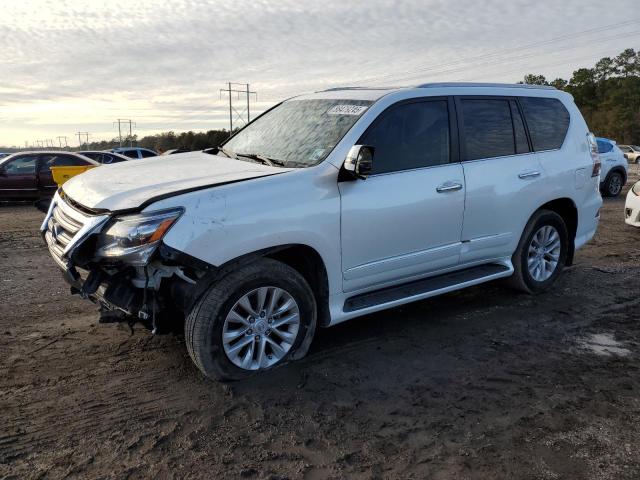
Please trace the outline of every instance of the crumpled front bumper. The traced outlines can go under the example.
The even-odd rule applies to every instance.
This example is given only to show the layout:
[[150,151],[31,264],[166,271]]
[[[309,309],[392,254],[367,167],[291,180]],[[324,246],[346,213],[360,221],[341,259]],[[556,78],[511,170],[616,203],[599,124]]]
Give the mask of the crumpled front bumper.
[[109,219],[110,215],[91,215],[76,208],[66,201],[57,191],[52,200],[44,220],[40,228],[41,233],[53,259],[62,270],[64,280],[71,286],[82,293],[85,283],[73,262],[73,256],[76,251],[88,237],[102,228]]

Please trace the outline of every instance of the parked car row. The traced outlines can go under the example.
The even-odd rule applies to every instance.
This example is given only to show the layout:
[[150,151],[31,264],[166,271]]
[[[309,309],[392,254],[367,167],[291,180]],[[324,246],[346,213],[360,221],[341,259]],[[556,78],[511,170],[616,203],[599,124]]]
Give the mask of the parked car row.
[[71,152],[51,151],[29,151],[12,154],[0,159],[0,200],[39,200],[51,198],[55,192],[58,186],[54,180],[51,171],[51,167],[64,166],[99,166],[99,163],[83,155]]

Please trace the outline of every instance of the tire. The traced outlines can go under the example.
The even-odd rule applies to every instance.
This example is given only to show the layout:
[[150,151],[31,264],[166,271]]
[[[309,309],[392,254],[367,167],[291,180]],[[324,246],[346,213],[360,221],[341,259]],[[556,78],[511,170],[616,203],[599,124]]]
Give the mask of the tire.
[[[303,357],[315,331],[317,312],[316,303],[312,290],[302,275],[287,265],[272,259],[261,258],[230,273],[215,282],[198,302],[188,316],[185,323],[185,340],[191,358],[204,375],[215,380],[239,380],[286,363],[293,358]],[[273,308],[274,312],[288,304],[294,305],[292,312],[287,318],[294,318],[297,310],[299,319],[297,326],[291,324],[280,328],[290,329],[277,335],[273,317],[261,315],[268,309],[266,298],[276,298],[279,289],[281,306]],[[238,363],[250,348],[252,358],[257,357],[248,368],[244,368]],[[226,351],[253,338],[256,344],[250,342],[239,350],[235,356]],[[255,317],[248,313],[244,318],[244,302],[247,298],[255,313]],[[242,329],[246,330],[233,340],[234,344],[223,341],[223,334],[235,336]],[[260,313],[257,307],[260,302],[259,292],[266,292],[262,297],[264,307]],[[272,346],[274,342],[282,342],[281,349],[286,350],[286,354]],[[281,334],[290,337],[289,343],[281,338]],[[242,324],[236,321],[242,315]],[[290,297],[295,303],[287,303]],[[232,330],[231,325],[237,326]]]
[[624,176],[619,172],[615,171],[609,173],[603,183],[602,188],[602,192],[604,196],[609,197],[617,197],[621,193],[624,183]]
[[[569,249],[569,239],[567,227],[562,217],[553,211],[545,210],[538,210],[531,218],[525,228],[517,248],[512,258],[515,273],[506,282],[513,288],[531,294],[537,294],[545,291],[550,288],[560,275],[566,263]],[[533,244],[534,237],[546,227],[552,227],[548,231],[554,230],[558,237],[559,247],[548,255],[541,255],[545,260],[553,257],[557,252],[557,262],[552,271],[550,267],[553,262],[548,262],[544,265],[548,267],[535,278],[529,267],[530,254],[530,248]],[[537,263],[533,257],[533,269]],[[547,279],[543,276],[550,273]]]

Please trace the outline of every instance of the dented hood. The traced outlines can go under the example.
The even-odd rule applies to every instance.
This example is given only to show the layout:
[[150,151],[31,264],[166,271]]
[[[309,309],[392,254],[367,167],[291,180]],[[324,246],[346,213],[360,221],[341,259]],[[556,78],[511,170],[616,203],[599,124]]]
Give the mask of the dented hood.
[[223,184],[286,172],[291,169],[276,167],[199,152],[188,153],[154,157],[140,160],[133,160],[110,165],[104,165],[90,170],[67,181],[63,187],[64,192],[73,200],[90,209],[115,211],[139,208],[159,198]]

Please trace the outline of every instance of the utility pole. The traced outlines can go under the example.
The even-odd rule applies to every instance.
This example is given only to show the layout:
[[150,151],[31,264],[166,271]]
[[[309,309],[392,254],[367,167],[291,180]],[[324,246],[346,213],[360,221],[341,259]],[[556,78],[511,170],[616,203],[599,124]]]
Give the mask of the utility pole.
[[[222,94],[224,93],[228,94],[229,100],[229,130],[230,136],[233,135],[233,126],[234,116],[236,117],[246,125],[250,122],[250,101],[251,95],[255,95],[255,100],[257,100],[257,92],[253,91],[250,91],[250,85],[247,83],[238,83],[228,82],[228,85],[226,89],[220,89],[220,98],[222,98]],[[233,105],[233,93],[237,93],[237,98],[239,101],[241,93],[246,94],[246,122],[244,119],[244,110],[239,112]]]
[[88,148],[89,135],[90,136],[89,132],[78,132],[75,134],[79,137],[78,138],[80,149],[82,146],[82,137],[84,136],[86,140],[85,143],[85,144]]
[[59,142],[60,149],[63,149],[62,141],[64,138],[64,148],[68,147],[67,138],[67,136],[59,136],[55,138],[57,138]]
[[137,126],[135,122],[134,122],[130,119],[117,119],[117,121],[112,123],[114,126],[117,122],[118,127],[119,137],[119,146],[122,147],[122,124],[127,124],[128,122],[129,128],[129,138],[131,148],[133,145],[132,130],[133,126]]

